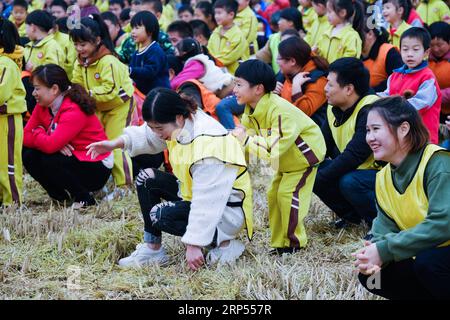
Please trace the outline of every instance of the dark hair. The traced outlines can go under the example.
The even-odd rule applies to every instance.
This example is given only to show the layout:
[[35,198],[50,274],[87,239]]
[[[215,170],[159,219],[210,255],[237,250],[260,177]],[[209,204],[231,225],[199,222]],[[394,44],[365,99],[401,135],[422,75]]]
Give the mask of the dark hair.
[[111,22],[114,26],[120,26],[120,23],[116,15],[109,11],[101,13],[101,18],[102,16],[103,21],[107,20]]
[[312,0],[312,3],[318,4],[322,4],[322,5],[326,6],[326,4],[328,0]]
[[141,2],[142,6],[144,4],[148,4],[152,5],[153,8],[156,13],[162,13],[163,11],[163,6],[161,1],[159,0],[142,0]]
[[194,11],[190,5],[181,5],[178,10],[178,12],[177,10],[178,15],[182,13],[183,12],[187,11],[191,13],[191,15],[194,15]]
[[167,33],[172,32],[178,32],[181,37],[184,38],[193,37],[193,29],[191,25],[188,22],[180,20],[178,20],[169,24],[167,28]]
[[361,60],[353,57],[344,57],[336,60],[329,65],[329,73],[334,72],[336,76],[337,83],[342,87],[351,84],[354,86],[355,91],[360,97],[364,96],[369,92],[370,86],[370,78],[369,71],[365,67]]
[[189,23],[193,29],[193,35],[195,36],[199,35],[203,35],[208,41],[211,35],[211,32],[207,24],[203,20],[193,19],[195,20],[191,20]]
[[177,57],[173,55],[167,55],[168,67],[174,71],[176,76],[178,74],[181,72],[183,68],[183,62]]
[[185,61],[190,58],[199,54],[203,53],[202,47],[201,46],[198,42],[198,41],[192,38],[185,38],[180,41],[176,46],[177,49],[180,55],[179,56],[182,61]]
[[239,5],[237,1],[235,0],[218,0],[214,3],[213,7],[214,9],[219,8],[223,9],[228,13],[229,13],[233,12],[236,17],[237,14]]
[[200,9],[205,16],[206,17],[212,17],[212,19],[214,19],[214,15],[213,6],[210,2],[206,1],[201,1],[197,3],[195,8]]
[[54,19],[51,15],[51,14],[46,11],[42,10],[35,10],[28,14],[26,18],[25,23],[29,25],[33,24],[43,31],[47,32],[47,33],[53,28],[54,24]]
[[20,45],[20,40],[18,32],[13,22],[10,21],[2,18],[0,18],[0,48],[3,48],[4,53],[12,53],[15,51],[16,45]]
[[375,34],[376,38],[375,43],[376,45],[380,45],[384,43],[388,43],[389,39],[389,34],[387,30],[383,27],[381,27],[369,28],[366,24],[364,31],[366,32],[364,33],[368,33],[371,31]]
[[433,39],[437,38],[440,39],[444,40],[446,42],[450,42],[450,26],[449,24],[445,22],[439,21],[440,22],[435,22],[430,25],[428,29],[430,34],[430,38]]
[[125,8],[121,11],[120,15],[120,19],[122,23],[123,22],[126,21],[130,19],[130,13],[131,9],[129,8]]
[[284,38],[282,37],[286,36],[300,38],[300,35],[298,31],[294,29],[288,29],[284,31],[281,34],[280,38]]
[[286,8],[280,11],[280,19],[282,18],[293,23],[294,24],[294,28],[298,31],[302,30],[305,31],[303,26],[301,13],[299,12],[297,8]]
[[63,0],[53,0],[50,6],[50,7],[57,6],[61,7],[64,11],[67,11],[68,7],[67,3]]
[[100,45],[104,45],[112,54],[115,54],[114,46],[110,37],[108,29],[106,25],[100,15],[96,14],[92,14],[92,18],[85,17],[81,19],[80,24],[80,28],[74,28],[69,31],[70,37],[73,42],[88,42],[96,44],[98,36],[101,40]]
[[125,6],[125,4],[123,0],[109,0],[109,4],[110,6],[114,4],[118,4],[123,10]]
[[382,4],[391,3],[395,6],[396,9],[403,8],[402,20],[407,21],[407,20],[409,17],[412,7],[412,2],[409,0],[383,0],[382,3]]
[[147,33],[147,34],[151,34],[152,40],[156,40],[158,39],[160,30],[158,21],[155,15],[148,11],[141,11],[134,15],[130,23],[132,28],[133,27],[144,26]]
[[270,92],[274,90],[276,86],[276,77],[272,68],[266,63],[255,59],[244,61],[238,68],[235,73],[235,77],[241,78],[249,82],[250,86],[254,86],[260,84],[262,84],[266,93]]
[[37,78],[37,80],[48,88],[52,87],[53,85],[57,85],[60,91],[72,101],[78,105],[85,114],[89,115],[93,115],[95,112],[96,103],[94,98],[90,96],[83,86],[82,88],[81,84],[71,83],[64,69],[56,64],[47,64],[36,67],[36,68],[32,73],[31,79]]
[[429,134],[428,130],[424,124],[422,118],[414,106],[411,105],[405,98],[398,96],[394,96],[392,97],[383,98],[376,101],[368,107],[370,112],[376,111],[386,122],[389,126],[391,133],[395,136],[398,142],[397,130],[403,122],[408,122],[410,126],[410,129],[406,137],[405,136],[410,152],[416,152],[422,149],[429,141]]
[[410,28],[403,32],[400,39],[400,48],[402,43],[403,39],[408,38],[415,39],[419,40],[422,44],[424,48],[424,50],[428,50],[430,48],[431,38],[431,37],[429,33],[426,29],[419,27],[410,27]]
[[56,20],[55,19],[55,24],[58,28],[58,32],[59,31],[63,33],[67,34],[69,33],[69,29],[67,25],[68,17],[63,17]]
[[358,33],[361,39],[364,39],[364,7],[362,3],[358,0],[328,0],[332,7],[334,11],[338,14],[342,10],[346,10],[345,20],[352,22],[352,26],[354,30]]
[[327,71],[329,65],[327,61],[323,58],[315,55],[311,55],[311,48],[309,44],[299,37],[291,37],[284,40],[278,45],[278,50],[280,57],[284,59],[288,59],[293,58],[296,62],[297,65],[302,67],[306,65],[312,59],[318,70]]
[[28,10],[28,8],[29,6],[27,1],[23,0],[14,0],[13,3],[13,7],[17,6],[21,7],[26,9],[24,10]]
[[147,96],[143,104],[142,113],[143,118],[146,122],[151,121],[162,124],[175,122],[177,115],[181,115],[186,119],[196,112],[197,106],[192,99],[186,99],[174,91],[169,89],[160,87],[151,90]]

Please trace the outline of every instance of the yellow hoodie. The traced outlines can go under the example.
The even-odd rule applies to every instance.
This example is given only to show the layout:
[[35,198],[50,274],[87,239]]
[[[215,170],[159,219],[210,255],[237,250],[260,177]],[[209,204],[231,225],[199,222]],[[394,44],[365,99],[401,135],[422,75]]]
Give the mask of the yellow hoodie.
[[25,59],[26,63],[31,62],[34,70],[38,66],[46,64],[53,63],[64,67],[64,62],[65,58],[64,53],[59,44],[55,41],[53,33],[38,41],[29,42],[25,48]]
[[336,34],[332,35],[333,29],[335,28],[331,28],[326,31],[317,42],[318,54],[328,60],[329,64],[340,58],[345,57],[351,57],[360,58],[362,49],[362,41],[358,33],[353,29],[351,24],[347,24]]
[[0,53],[0,114],[19,114],[25,112],[27,109],[25,100],[26,92],[23,84],[21,80],[21,71],[15,61],[17,59],[16,52],[11,54]]

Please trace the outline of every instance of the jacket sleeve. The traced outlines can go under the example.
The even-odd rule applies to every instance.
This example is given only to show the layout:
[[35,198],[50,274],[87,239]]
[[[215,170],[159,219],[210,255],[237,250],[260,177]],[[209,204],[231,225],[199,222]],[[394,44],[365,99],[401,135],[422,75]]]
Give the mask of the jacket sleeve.
[[34,109],[32,114],[25,127],[24,128],[24,139],[23,144],[25,147],[32,148],[36,148],[35,144],[35,140],[33,134],[33,130],[38,127],[42,125],[44,128],[44,124],[41,119],[42,112],[42,108],[38,104]]
[[429,108],[433,106],[438,98],[438,88],[436,85],[436,79],[429,79],[422,82],[418,90],[414,96],[408,99],[409,104],[410,103],[418,110]]
[[85,87],[83,81],[82,71],[82,67],[76,60],[74,63],[74,67],[72,73],[72,83],[77,83]]
[[110,101],[117,97],[119,93],[120,88],[118,84],[119,77],[128,77],[128,74],[120,74],[119,66],[112,62],[109,62],[101,68],[100,73],[100,80],[97,86],[90,87],[91,93],[94,99],[99,102],[105,102]]
[[6,102],[7,101],[11,99],[13,92],[13,87],[12,89],[13,81],[13,70],[6,65],[0,65],[0,106],[5,104]]
[[58,43],[54,42],[52,46],[47,50],[45,54],[45,58],[43,62],[43,64],[56,64],[62,66],[64,66],[64,61],[65,59],[63,51],[59,46]]
[[205,68],[203,64],[201,62],[193,60],[193,61],[188,62],[184,67],[182,71],[172,79],[170,83],[173,90],[176,90],[181,84],[190,79],[198,79],[202,77],[205,73]]
[[132,157],[142,154],[156,154],[162,152],[166,148],[166,144],[164,140],[160,139],[146,124],[139,126],[130,126],[125,128],[121,137],[124,141],[124,149],[127,150]]
[[263,48],[256,52],[256,58],[263,61],[267,63],[271,63],[272,61],[272,54],[269,47],[270,37],[269,39],[266,43]]
[[352,32],[350,38],[349,36],[346,40],[345,47],[344,53],[343,51],[342,57],[351,57],[360,58],[362,50],[362,42],[357,33]]
[[327,100],[325,94],[324,88],[327,82],[326,78],[322,77],[314,83],[309,84],[306,86],[306,90],[301,97],[294,101],[294,105],[296,106],[306,114],[311,117]]
[[391,76],[389,76],[387,80],[386,87],[385,91],[380,92],[375,93],[380,97],[389,97],[390,87]]

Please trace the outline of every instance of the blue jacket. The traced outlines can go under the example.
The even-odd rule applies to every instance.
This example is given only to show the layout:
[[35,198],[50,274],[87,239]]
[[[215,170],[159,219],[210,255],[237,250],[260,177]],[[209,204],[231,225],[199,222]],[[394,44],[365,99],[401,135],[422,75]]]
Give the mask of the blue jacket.
[[129,64],[130,76],[136,85],[136,86],[143,94],[147,95],[150,90],[157,87],[163,87],[170,88],[167,57],[161,47],[157,42],[154,42],[141,52],[135,51],[132,56]]

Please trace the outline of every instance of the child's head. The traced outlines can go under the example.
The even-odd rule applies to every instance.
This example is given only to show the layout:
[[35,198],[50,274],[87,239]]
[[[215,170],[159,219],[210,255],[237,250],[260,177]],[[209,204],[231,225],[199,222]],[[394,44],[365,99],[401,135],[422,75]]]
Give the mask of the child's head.
[[92,5],[94,0],[77,0],[76,2],[80,8],[84,8]]
[[195,7],[194,14],[194,18],[197,19],[201,20],[207,23],[215,22],[214,17],[214,13],[213,6],[210,2],[206,1],[199,1]]
[[55,21],[55,26],[56,26],[58,31],[63,33],[68,34],[69,33],[68,22],[68,17],[63,17],[56,20]]
[[396,96],[380,99],[374,102],[369,108],[367,119],[367,126],[366,141],[373,151],[375,160],[394,163],[399,154],[417,152],[423,148],[429,141],[429,133],[423,122],[421,117],[417,110],[403,97]]
[[16,45],[20,45],[19,35],[17,29],[11,21],[4,19],[0,19],[0,49],[3,49],[3,52],[8,53],[13,53],[16,47]]
[[113,13],[118,19],[120,19],[120,15],[125,6],[125,4],[123,0],[109,0],[109,11]]
[[131,8],[126,8],[122,10],[120,14],[120,22],[122,27],[124,27],[129,23],[131,19],[130,15],[131,11]]
[[120,23],[117,17],[113,13],[108,11],[109,12],[102,12],[101,16],[106,25],[108,29],[109,34],[111,38],[112,39],[116,39],[119,34],[121,27]]
[[176,55],[183,61],[185,61],[190,58],[200,54],[203,53],[202,47],[201,46],[199,42],[192,38],[186,38],[182,40],[176,45]]
[[217,0],[214,5],[214,16],[216,21],[218,25],[225,26],[229,26],[232,24],[237,13],[238,8],[238,4],[236,0]]
[[69,33],[71,39],[74,43],[77,52],[81,58],[86,59],[91,57],[103,45],[113,53],[115,52],[114,46],[111,39],[106,25],[100,15],[96,14],[92,14],[92,18],[85,17],[80,20],[80,27],[71,29]]
[[299,2],[302,7],[305,8],[310,8],[312,5],[312,0],[300,0]]
[[287,9],[283,9],[280,13],[280,18],[278,22],[279,31],[282,32],[288,29],[295,29],[298,31],[303,30],[302,18],[301,14],[298,10],[297,8],[285,8]]
[[364,36],[364,8],[362,3],[358,0],[327,0],[327,17],[330,24],[334,27],[340,24],[347,23],[352,23],[353,30],[357,31],[362,40]]
[[131,2],[130,9],[130,19],[137,13],[141,11],[141,5],[142,7],[141,0],[134,0]]
[[233,90],[239,104],[246,104],[255,105],[264,94],[272,92],[276,86],[276,77],[272,68],[267,64],[259,60],[254,59],[252,60],[248,60],[242,63],[237,69],[235,73],[235,86]]
[[158,21],[154,14],[148,11],[142,11],[135,14],[131,20],[131,24],[132,30],[131,34],[135,42],[141,44],[146,43],[150,38],[150,41],[155,41],[158,39],[160,30]]
[[327,0],[312,0],[312,6],[319,17],[321,17],[325,15],[327,11]]
[[430,35],[426,29],[419,27],[412,27],[404,31],[400,39],[400,51],[402,58],[403,62],[410,68],[416,67],[423,62],[423,60],[427,58],[429,51],[431,40]]
[[270,26],[271,30],[275,33],[279,31],[278,23],[280,19],[280,15],[281,11],[277,11],[273,13],[270,18]]
[[25,22],[26,24],[26,32],[28,37],[31,41],[40,40],[41,37],[47,35],[54,26],[54,18],[47,11],[41,10],[36,10],[27,15]]
[[178,19],[182,21],[188,22],[188,23],[193,19],[194,15],[194,11],[190,5],[182,5],[178,10],[177,15],[178,13]]
[[195,19],[197,20],[194,20],[190,21],[190,24],[193,29],[194,38],[203,46],[207,46],[211,33],[208,26],[204,21]]
[[238,4],[238,12],[240,12],[248,7],[250,3],[250,0],[237,0]]
[[450,25],[445,22],[435,22],[429,26],[429,30],[431,38],[431,42],[430,46],[432,55],[437,58],[441,58],[445,56],[450,50]]
[[335,107],[344,108],[350,106],[355,98],[361,97],[366,95],[370,88],[369,81],[370,83],[370,76],[368,71],[360,59],[347,57],[338,59],[329,65],[329,73],[327,77],[328,82],[324,89],[329,103]]
[[146,11],[150,12],[159,20],[162,14],[163,10],[163,6],[161,1],[159,0],[141,0],[141,5],[140,7],[141,11]]
[[24,0],[14,0],[13,5],[12,15],[16,25],[20,25],[25,22],[25,20],[27,16],[28,7],[28,3]]
[[53,1],[50,6],[52,16],[56,18],[57,19],[59,19],[67,16],[67,10],[68,6],[66,2],[63,0],[53,0]]
[[411,7],[407,0],[383,0],[383,8],[382,13],[385,20],[391,25],[400,23],[403,20],[407,20],[411,9]]
[[174,47],[183,39],[188,38],[193,38],[193,30],[190,24],[187,22],[179,20],[180,21],[175,21],[170,24],[167,29],[167,34],[169,35],[169,39]]
[[168,66],[169,70],[169,79],[170,81],[177,75],[182,71],[183,67],[183,63],[177,56],[173,55],[167,55]]

